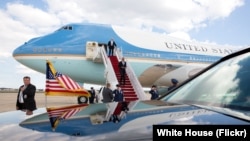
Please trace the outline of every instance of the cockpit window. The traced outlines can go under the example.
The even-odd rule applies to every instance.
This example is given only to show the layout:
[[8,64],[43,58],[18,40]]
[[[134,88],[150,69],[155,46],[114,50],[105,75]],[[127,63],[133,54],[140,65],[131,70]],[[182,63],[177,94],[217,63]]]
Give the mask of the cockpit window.
[[72,26],[63,26],[63,27],[58,30],[72,30],[73,29]]
[[250,78],[250,52],[242,55],[235,57],[220,63],[194,79],[190,81],[184,85],[174,91],[169,95],[161,99],[168,102],[178,103],[195,104],[199,105],[219,107],[224,108],[228,108],[233,110],[242,111],[246,111],[246,112],[250,110],[250,84],[249,86]]

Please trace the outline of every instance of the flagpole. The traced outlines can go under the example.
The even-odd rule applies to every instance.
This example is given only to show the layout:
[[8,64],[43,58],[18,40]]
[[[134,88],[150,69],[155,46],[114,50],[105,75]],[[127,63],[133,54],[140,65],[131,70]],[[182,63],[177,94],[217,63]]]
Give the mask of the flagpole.
[[[48,75],[47,77],[48,73],[48,64],[49,60],[47,58],[46,61],[46,81],[47,79]],[[46,84],[45,85],[45,106],[47,109],[47,97]]]
[[45,106],[47,109],[47,94],[45,97]]
[[45,91],[45,106],[47,109],[47,95]]

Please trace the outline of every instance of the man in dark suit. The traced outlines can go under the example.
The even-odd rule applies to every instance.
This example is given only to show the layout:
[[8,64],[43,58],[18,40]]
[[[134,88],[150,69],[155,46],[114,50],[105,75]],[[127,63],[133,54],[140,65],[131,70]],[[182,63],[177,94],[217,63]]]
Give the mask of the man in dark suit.
[[157,89],[157,87],[158,86],[154,85],[150,88],[152,89],[148,92],[151,94],[151,100],[157,99],[159,97],[159,93]]
[[102,92],[103,98],[102,102],[104,103],[108,103],[113,101],[113,92],[110,87],[111,87],[111,84],[109,83],[107,83],[105,88],[104,86]]
[[120,78],[120,84],[122,84],[122,81],[125,86],[125,81],[126,69],[127,65],[125,60],[123,56],[122,59],[118,64],[119,69],[121,77]]
[[89,98],[89,103],[92,104],[94,103],[95,95],[95,91],[93,87],[92,86],[90,91],[89,91],[91,95]]
[[123,91],[118,83],[116,86],[117,88],[113,91],[114,97],[114,101],[117,102],[122,102],[124,99],[124,95]]
[[114,40],[112,39],[108,42],[109,56],[113,56],[114,49],[116,46],[116,44]]
[[169,87],[168,90],[169,91],[175,88],[175,86],[176,88],[178,84],[178,80],[173,78],[172,80],[171,78],[172,86]]
[[29,76],[25,76],[23,79],[24,85],[20,86],[17,97],[16,105],[16,109],[19,110],[26,111],[26,115],[32,115],[33,113],[33,111],[37,109],[36,105],[35,98],[36,87],[30,83],[30,78]]

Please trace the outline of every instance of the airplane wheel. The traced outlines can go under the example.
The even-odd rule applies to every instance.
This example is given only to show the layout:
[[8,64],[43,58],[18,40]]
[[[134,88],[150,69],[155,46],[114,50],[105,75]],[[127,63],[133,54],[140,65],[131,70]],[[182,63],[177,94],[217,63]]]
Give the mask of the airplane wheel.
[[79,96],[78,99],[78,104],[85,103],[89,102],[88,101],[88,98],[84,96]]

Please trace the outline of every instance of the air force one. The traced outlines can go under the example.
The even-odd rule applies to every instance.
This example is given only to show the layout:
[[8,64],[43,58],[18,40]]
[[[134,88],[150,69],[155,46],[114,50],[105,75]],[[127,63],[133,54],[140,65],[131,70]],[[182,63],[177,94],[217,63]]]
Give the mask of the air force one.
[[[132,85],[126,85],[123,87],[124,91],[124,102],[115,102],[91,104],[81,104],[70,106],[56,108],[54,107],[46,108],[47,112],[42,109],[38,109],[33,116],[25,118],[20,116],[19,112],[12,112],[2,116],[19,118],[19,126],[14,130],[5,122],[0,123],[3,133],[2,137],[5,139],[13,140],[12,136],[7,136],[6,130],[12,133],[17,130],[19,140],[22,139],[32,138],[44,140],[49,140],[61,137],[65,140],[73,140],[76,135],[80,141],[84,138],[95,140],[152,140],[153,132],[153,125],[171,125],[180,124],[189,125],[193,124],[206,125],[210,124],[219,125],[242,125],[249,126],[249,103],[248,90],[245,82],[248,73],[249,55],[249,48],[239,52],[234,53],[236,48],[217,46],[212,46],[184,41],[156,33],[150,33],[143,31],[116,26],[89,24],[69,24],[50,34],[45,36],[32,39],[21,46],[14,51],[13,55],[17,61],[33,69],[43,73],[47,72],[45,65],[47,60],[51,60],[57,70],[68,75],[76,81],[85,83],[104,84],[108,78],[109,82],[113,82],[112,72],[108,69],[111,65],[117,74],[117,66],[113,65],[122,57],[125,57],[128,63],[127,73],[129,80],[134,77],[139,78],[131,81]],[[165,95],[155,100],[146,100],[144,93],[137,89],[138,83],[145,87],[149,87],[153,84],[160,85],[169,85],[171,77],[183,81],[188,78],[189,79]],[[105,50],[105,45],[112,37],[118,46],[114,56],[107,57]],[[222,77],[224,78],[225,83],[218,83],[215,88],[214,84]],[[81,106],[84,106],[82,110],[74,111]],[[69,114],[71,119],[65,120]],[[32,137],[27,137],[27,135],[35,135]],[[231,54],[224,58],[227,54]],[[209,66],[212,62],[216,62]],[[9,118],[2,118],[10,120]]]
[[[57,139],[66,140],[120,140],[159,140],[168,139],[172,137],[208,137],[217,139],[220,138],[236,138],[249,140],[250,136],[247,132],[250,124],[250,88],[248,82],[250,78],[249,63],[250,65],[250,47],[222,58],[181,84],[167,95],[165,95],[156,100],[132,101],[138,103],[125,112],[121,112],[118,122],[115,116],[107,120],[105,115],[109,114],[110,106],[106,107],[106,104],[115,104],[115,102],[107,103],[102,103],[85,105],[86,107],[65,121],[65,115],[68,116],[72,111],[64,108],[57,111],[51,111],[47,113],[39,109],[39,113],[31,117],[19,119],[22,114],[15,112],[10,113],[6,115],[1,115],[3,122],[0,122],[0,138],[10,140],[53,140]],[[19,127],[8,123],[10,119],[20,120]],[[57,122],[60,122],[53,131],[50,126]],[[221,83],[216,82],[221,81]]]
[[96,49],[103,46],[105,47],[110,39],[113,38],[117,44],[117,48],[130,65],[139,81],[143,87],[150,87],[154,84],[161,86],[169,86],[172,78],[176,78],[181,82],[198,72],[221,57],[236,51],[237,48],[230,46],[226,46],[210,45],[186,41],[174,38],[166,35],[126,27],[98,24],[92,24],[69,24],[47,35],[35,38],[32,39],[15,49],[13,53],[13,57],[22,64],[32,69],[45,74],[45,67],[46,60],[51,60],[57,69],[68,75],[77,82],[105,85],[106,80],[104,76],[105,65],[103,65],[103,59],[96,53]]

